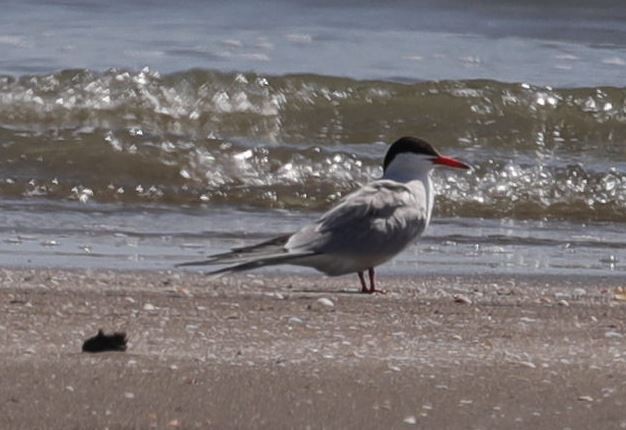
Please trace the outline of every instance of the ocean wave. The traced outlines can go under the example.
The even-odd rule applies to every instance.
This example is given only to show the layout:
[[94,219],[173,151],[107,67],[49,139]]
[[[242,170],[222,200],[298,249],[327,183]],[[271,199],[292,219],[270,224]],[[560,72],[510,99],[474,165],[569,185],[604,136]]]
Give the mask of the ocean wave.
[[491,81],[459,81],[400,83],[311,75],[270,76],[197,70],[165,75],[146,69],[135,72],[116,70],[99,73],[86,70],[68,70],[48,75],[12,77],[0,75],[0,197],[21,198],[77,199],[84,202],[147,202],[193,205],[228,204],[236,206],[321,210],[356,187],[381,174],[380,161],[388,143],[403,135],[417,135],[430,141],[443,150],[470,161],[477,168],[469,174],[440,173],[435,180],[439,193],[437,212],[442,215],[626,222],[626,88],[591,88],[561,89]]

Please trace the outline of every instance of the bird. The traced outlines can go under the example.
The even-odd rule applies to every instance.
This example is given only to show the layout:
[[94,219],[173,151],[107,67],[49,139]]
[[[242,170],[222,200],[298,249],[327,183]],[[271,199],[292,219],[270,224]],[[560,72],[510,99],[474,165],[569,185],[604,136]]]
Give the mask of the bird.
[[[288,264],[313,268],[329,276],[336,276],[354,273],[358,275],[362,294],[385,293],[376,287],[375,268],[393,258],[422,235],[430,223],[434,202],[434,191],[430,175],[435,168],[470,169],[469,165],[454,158],[442,155],[429,143],[417,137],[402,137],[390,145],[383,160],[383,174],[381,178],[370,182],[341,199],[338,204],[323,214],[315,221],[290,234],[285,234],[254,245],[235,248],[228,252],[209,256],[206,260],[181,263],[176,267],[210,265],[222,265],[226,267],[207,273],[215,276],[254,269],[266,266]],[[364,276],[367,270],[369,281],[369,288]]]

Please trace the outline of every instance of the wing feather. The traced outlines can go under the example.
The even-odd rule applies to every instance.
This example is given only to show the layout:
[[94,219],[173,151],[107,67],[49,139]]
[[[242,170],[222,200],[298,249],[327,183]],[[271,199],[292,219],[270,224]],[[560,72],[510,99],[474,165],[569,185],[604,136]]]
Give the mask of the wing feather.
[[426,199],[419,195],[419,191],[409,189],[406,185],[391,180],[380,180],[371,183],[344,198],[341,203],[320,217],[317,222],[304,228],[292,236],[285,247],[292,250],[307,250],[322,254],[355,254],[372,252],[385,253],[395,253],[398,247],[402,249],[426,228],[427,208],[424,203]]

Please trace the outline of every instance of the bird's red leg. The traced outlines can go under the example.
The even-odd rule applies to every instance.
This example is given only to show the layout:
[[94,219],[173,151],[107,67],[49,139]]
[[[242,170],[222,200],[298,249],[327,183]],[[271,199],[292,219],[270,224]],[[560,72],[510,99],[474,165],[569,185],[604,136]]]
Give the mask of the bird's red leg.
[[375,272],[373,267],[372,267],[368,269],[369,278],[370,282],[370,288],[367,292],[371,294],[375,293],[386,294],[386,290],[380,290],[376,289],[375,284]]
[[369,291],[367,287],[363,272],[358,272],[358,275],[362,286],[361,293],[369,293]]

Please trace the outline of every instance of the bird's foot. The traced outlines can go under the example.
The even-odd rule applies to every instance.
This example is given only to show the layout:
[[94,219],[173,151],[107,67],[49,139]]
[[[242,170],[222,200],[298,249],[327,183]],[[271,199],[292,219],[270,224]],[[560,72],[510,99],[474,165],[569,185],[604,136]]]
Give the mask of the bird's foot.
[[382,295],[387,294],[387,291],[383,289],[382,289],[371,288],[366,291],[364,291],[368,294],[380,294]]

